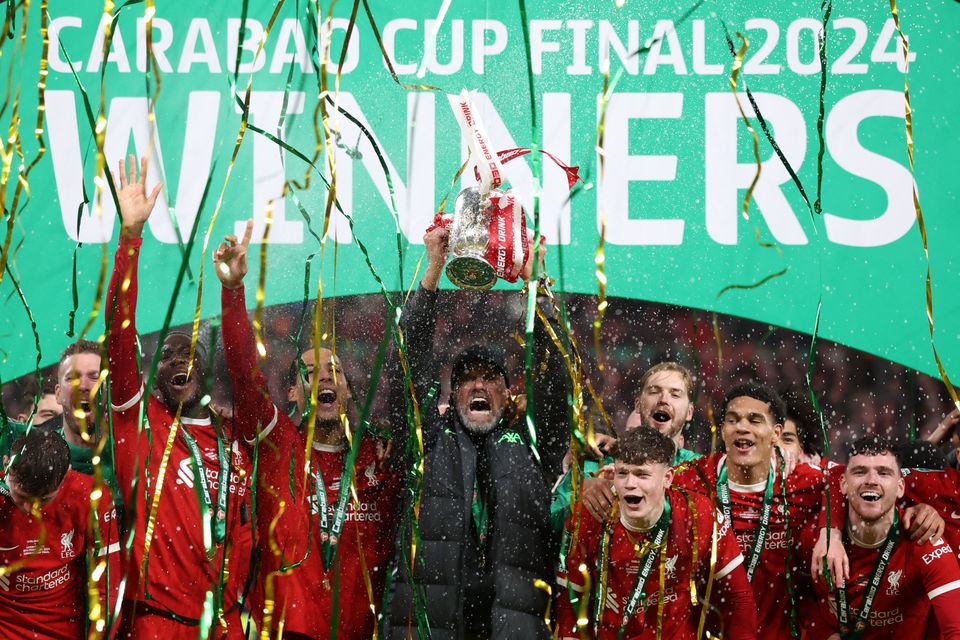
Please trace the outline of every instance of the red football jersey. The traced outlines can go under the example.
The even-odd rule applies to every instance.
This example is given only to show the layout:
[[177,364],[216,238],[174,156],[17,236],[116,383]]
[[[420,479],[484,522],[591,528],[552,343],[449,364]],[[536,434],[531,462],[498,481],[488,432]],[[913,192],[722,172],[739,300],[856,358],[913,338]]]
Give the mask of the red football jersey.
[[[232,437],[233,425],[228,421],[223,422],[224,446],[230,475],[228,488],[225,543],[216,544],[212,558],[206,553],[200,503],[195,487],[194,461],[183,434],[175,436],[165,471],[149,553],[146,578],[140,575],[144,553],[149,512],[174,415],[154,397],[143,398],[143,383],[138,369],[135,318],[137,291],[137,259],[141,241],[121,239],[117,252],[108,300],[112,300],[119,281],[129,274],[129,288],[117,294],[108,348],[109,355],[117,479],[128,495],[123,496],[127,514],[133,513],[134,541],[128,567],[129,581],[125,598],[143,601],[151,606],[195,621],[201,617],[207,592],[215,592],[221,581],[222,557],[226,547],[229,560],[225,573],[230,577],[223,589],[223,610],[233,608],[250,569],[243,547],[249,548],[248,488],[251,469],[245,449]],[[217,434],[210,419],[181,419],[177,430],[188,430],[200,451],[211,497],[211,511],[216,511],[217,492],[221,481]],[[147,401],[147,424],[140,432],[138,422],[141,401]]]
[[[645,608],[641,603],[627,623],[624,639],[652,639],[658,637],[656,630],[659,602],[664,601],[662,637],[674,640],[695,640],[697,633],[701,609],[692,602],[690,585],[693,578],[699,599],[704,598],[711,562],[711,549],[715,518],[718,539],[713,591],[710,601],[722,612],[728,639],[756,638],[755,605],[742,567],[743,557],[730,529],[707,498],[694,493],[689,494],[691,503],[680,491],[669,489],[666,494],[671,506],[671,520],[666,542],[663,590],[660,584],[660,554],[655,561],[643,590],[646,597]],[[582,595],[585,581],[579,568],[584,562],[588,569],[593,592],[588,608],[591,619],[596,605],[597,587],[601,572],[599,564],[603,525],[592,518],[581,503],[567,522],[568,531],[572,532],[579,513],[580,526],[577,544],[569,550],[564,571],[558,574],[559,595],[557,617],[561,638],[580,639],[575,627],[578,613],[571,604],[568,588]],[[650,533],[632,531],[621,521],[613,526],[609,554],[610,558],[606,601],[598,629],[592,630],[596,639],[616,638],[641,567],[636,548],[650,538]],[[693,563],[693,548],[697,548],[697,564]]]
[[[751,584],[758,611],[758,636],[765,639],[792,639],[790,623],[790,602],[785,572],[789,549],[793,549],[791,566],[797,610],[802,609],[804,599],[811,598],[809,580],[809,556],[796,551],[800,543],[816,539],[825,483],[821,470],[801,463],[786,480],[786,501],[779,473],[775,474],[773,499],[769,527]],[[760,518],[766,482],[745,487],[728,481],[733,529],[744,557],[748,559]],[[726,454],[713,454],[697,459],[675,475],[673,485],[706,494],[715,499],[719,472],[726,463]]]
[[[905,485],[904,497],[907,502],[917,504],[926,504],[934,508],[945,521],[944,537],[955,551],[960,550],[960,502],[957,497],[960,493],[960,471],[950,468],[941,471],[935,470],[919,470],[903,468],[902,472]],[[842,464],[832,464],[830,471],[831,492],[834,497],[834,519],[831,523],[832,528],[843,529],[846,524],[846,502],[840,490],[840,481],[846,466]],[[820,517],[821,525],[825,525],[824,518]]]
[[[902,531],[901,537],[892,554],[869,613],[867,631],[860,637],[864,640],[919,640],[926,637],[927,621],[932,607],[940,627],[943,638],[960,638],[960,568],[953,550],[945,540],[921,544],[911,543]],[[882,547],[868,548],[849,543],[845,546],[850,564],[850,579],[847,583],[847,594],[850,610],[850,624],[854,623],[860,612],[864,596]],[[836,594],[821,579],[816,585],[819,608],[818,624],[809,629],[811,640],[826,638],[838,631]]]
[[93,478],[70,470],[53,501],[42,507],[40,520],[20,511],[9,497],[5,487],[0,490],[0,565],[11,572],[0,575],[0,638],[41,638],[53,640],[75,640],[84,637],[87,616],[86,601],[88,582],[88,552],[92,561],[106,560],[108,569],[97,583],[105,621],[115,608],[118,588],[121,580],[120,547],[115,513],[108,489],[104,487],[97,511],[96,524],[99,529],[99,543],[90,527],[90,495],[93,488]]
[[[324,484],[329,522],[333,523],[346,449],[313,443],[310,459],[311,472],[304,485],[306,434],[273,404],[266,393],[266,383],[258,367],[242,288],[223,291],[223,336],[233,389],[238,428],[252,443],[260,433],[254,454],[258,457],[257,532],[262,564],[261,575],[263,580],[282,567],[298,566],[273,578],[275,606],[271,625],[275,630],[282,616],[285,630],[315,638],[328,638],[334,610],[337,614],[338,639],[368,639],[373,632],[374,617],[364,575],[364,565],[371,584],[373,604],[379,611],[388,563],[392,557],[394,534],[402,472],[379,460],[377,440],[368,435],[362,440],[354,468],[356,499],[349,502],[334,565],[326,572],[322,562],[318,504],[315,479],[318,469]],[[284,507],[273,533],[268,529],[281,509],[281,501]],[[281,557],[276,556],[272,542],[280,549]]]
[[925,503],[936,509],[945,522],[944,536],[955,552],[960,552],[960,483],[960,471],[950,468],[940,471],[935,471],[903,469],[905,485],[905,498],[916,503]]

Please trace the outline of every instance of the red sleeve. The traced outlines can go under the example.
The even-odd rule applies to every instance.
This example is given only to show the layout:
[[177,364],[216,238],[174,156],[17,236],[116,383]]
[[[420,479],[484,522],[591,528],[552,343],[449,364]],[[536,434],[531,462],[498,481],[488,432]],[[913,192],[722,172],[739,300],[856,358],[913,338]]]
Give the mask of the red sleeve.
[[222,331],[226,361],[234,396],[234,425],[238,435],[243,437],[246,442],[251,443],[258,437],[264,437],[277,425],[278,410],[270,398],[265,378],[257,362],[255,341],[246,308],[244,288],[229,289],[222,286],[221,298],[223,327]]
[[921,567],[924,588],[927,596],[930,600],[941,631],[941,638],[948,640],[960,639],[960,569],[956,556],[948,543],[941,539],[934,543],[929,543],[914,546],[917,559],[916,566]]
[[[557,613],[558,635],[561,640],[573,639],[579,640],[580,636],[576,628],[580,603],[580,598],[584,597],[584,578],[579,566],[586,562],[589,572],[592,568],[592,564],[584,553],[585,545],[585,537],[589,537],[594,521],[581,503],[577,503],[566,521],[566,535],[571,541],[577,518],[581,521],[577,544],[570,546],[563,569],[557,575],[558,596],[557,603]],[[571,597],[576,598],[575,602],[571,603]]]
[[957,493],[960,483],[958,483],[957,470],[951,468],[943,471],[929,470],[910,470],[904,475],[905,489],[905,498],[916,504],[936,505],[942,503],[943,499]]
[[[829,524],[831,529],[844,530],[846,523],[846,506],[840,486],[840,482],[845,470],[845,465],[835,464],[826,469],[826,482],[824,488],[824,494],[821,504],[821,509],[818,519],[818,529],[827,528],[828,515],[827,511],[829,506]],[[821,464],[830,464],[828,460]],[[819,471],[823,472],[822,466]]]
[[718,538],[716,579],[720,606],[724,628],[728,631],[725,637],[731,640],[757,640],[757,609],[753,594],[753,590],[747,578],[744,567],[744,560],[738,543],[730,527],[721,514],[717,512],[717,534]]
[[114,267],[109,287],[107,300],[111,307],[106,315],[109,323],[107,337],[112,407],[116,413],[123,413],[137,408],[143,393],[143,383],[138,361],[138,351],[135,322],[137,298],[137,270],[139,253],[142,242],[142,238],[128,239],[121,236],[115,258]]
[[729,640],[757,640],[757,610],[751,586],[741,563],[722,579],[718,583],[717,588],[723,619],[724,628],[727,632],[723,637]]
[[721,579],[734,572],[738,567],[742,567],[744,560],[741,549],[729,523],[726,522],[722,514],[718,511],[714,513],[717,520],[717,538],[718,536],[716,578]]
[[710,473],[711,468],[716,468],[717,458],[713,455],[707,455],[699,458],[686,466],[675,474],[672,481],[672,487],[683,489],[690,492],[705,496],[713,500],[716,492],[715,475]]

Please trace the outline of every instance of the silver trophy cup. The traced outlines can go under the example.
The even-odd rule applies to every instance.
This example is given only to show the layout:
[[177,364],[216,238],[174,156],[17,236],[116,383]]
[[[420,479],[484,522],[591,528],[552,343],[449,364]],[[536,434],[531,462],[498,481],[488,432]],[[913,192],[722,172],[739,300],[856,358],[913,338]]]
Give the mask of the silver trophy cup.
[[488,290],[495,284],[497,277],[494,267],[489,263],[486,257],[488,248],[491,211],[493,206],[490,197],[500,195],[496,189],[484,198],[478,187],[470,187],[461,191],[456,198],[452,224],[450,228],[449,250],[446,273],[451,282],[461,289],[472,290]]

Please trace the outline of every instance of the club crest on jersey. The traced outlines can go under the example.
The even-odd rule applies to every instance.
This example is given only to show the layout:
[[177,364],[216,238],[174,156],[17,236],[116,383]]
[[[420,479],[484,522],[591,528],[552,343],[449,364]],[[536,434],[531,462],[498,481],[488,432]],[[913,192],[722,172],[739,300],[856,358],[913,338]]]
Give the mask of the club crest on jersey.
[[370,464],[365,468],[364,475],[366,477],[367,481],[369,487],[374,487],[378,485],[378,481],[375,474],[375,463],[370,461]]
[[903,569],[890,572],[887,576],[888,586],[886,591],[887,595],[899,595],[900,591],[900,583],[903,573]]
[[75,555],[74,550],[73,539],[76,531],[72,529],[68,532],[62,533],[60,537],[61,551],[61,558],[69,558]]
[[674,577],[678,555],[675,555],[666,559],[665,564],[666,578],[671,579]]

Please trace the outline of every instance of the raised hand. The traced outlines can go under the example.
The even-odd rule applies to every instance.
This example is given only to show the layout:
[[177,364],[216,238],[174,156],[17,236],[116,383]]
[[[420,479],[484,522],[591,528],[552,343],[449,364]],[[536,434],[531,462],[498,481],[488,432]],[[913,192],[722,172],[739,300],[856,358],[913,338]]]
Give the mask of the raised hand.
[[425,233],[424,240],[428,262],[421,284],[426,290],[436,290],[447,258],[449,232],[447,228],[439,226]]
[[213,258],[217,275],[224,288],[235,289],[243,286],[243,279],[248,269],[247,261],[248,247],[251,240],[254,221],[251,219],[247,221],[243,238],[239,243],[236,235],[226,235],[224,241],[213,251]]
[[141,158],[139,180],[137,176],[135,158],[131,153],[129,157],[129,171],[123,159],[119,160],[119,177],[114,173],[114,182],[120,184],[120,189],[117,194],[120,210],[122,225],[121,233],[128,238],[138,238],[142,236],[142,228],[150,216],[162,187],[162,183],[158,183],[147,197],[145,188],[148,164],[147,156]]

